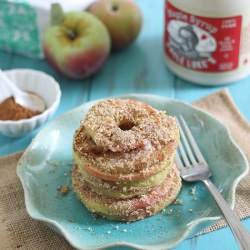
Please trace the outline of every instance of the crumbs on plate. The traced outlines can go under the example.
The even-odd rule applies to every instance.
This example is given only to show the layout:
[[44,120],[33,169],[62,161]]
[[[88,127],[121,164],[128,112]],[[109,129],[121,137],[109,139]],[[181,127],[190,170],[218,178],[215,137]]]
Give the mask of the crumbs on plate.
[[69,194],[67,193],[71,190],[70,189],[68,185],[64,186],[59,186],[58,185],[57,190],[63,195]]

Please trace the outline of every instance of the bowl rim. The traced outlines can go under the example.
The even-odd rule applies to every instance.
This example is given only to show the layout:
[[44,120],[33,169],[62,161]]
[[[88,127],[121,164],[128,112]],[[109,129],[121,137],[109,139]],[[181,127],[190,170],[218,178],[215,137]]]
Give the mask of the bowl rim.
[[20,125],[20,124],[33,122],[39,119],[40,117],[47,116],[51,113],[51,111],[55,110],[55,109],[59,103],[61,98],[61,91],[59,82],[56,81],[54,77],[42,71],[26,68],[18,68],[16,69],[4,70],[5,73],[12,73],[16,72],[28,73],[42,75],[48,78],[55,88],[56,94],[54,99],[51,105],[47,108],[41,113],[37,115],[33,116],[29,118],[17,120],[0,120],[0,125]]
[[[31,146],[31,143],[24,153],[19,162],[17,169],[17,174],[22,184],[24,191],[25,204],[27,212],[31,218],[41,221],[52,226],[56,228],[60,234],[64,236],[67,241],[75,248],[81,250],[100,249],[104,249],[109,247],[126,246],[138,249],[158,250],[166,247],[166,243],[162,243],[158,245],[154,246],[150,245],[141,245],[136,243],[121,241],[96,246],[92,248],[86,247],[80,247],[73,241],[68,233],[64,228],[58,221],[50,219],[45,216],[38,213],[34,212],[32,203],[29,196],[29,188],[22,175],[22,171],[24,166],[20,164],[22,159],[26,155],[28,151]],[[215,120],[224,130],[228,137],[232,145],[238,152],[241,156],[245,164],[244,172],[243,170],[233,181],[231,185],[232,194],[231,199],[229,204],[232,209],[235,204],[235,194],[236,188],[241,179],[246,176],[249,170],[249,165],[246,156],[233,138],[228,128],[220,121],[214,116],[205,111],[200,108],[195,107],[188,103],[179,100],[157,95],[147,94],[130,94],[118,95],[107,98],[98,99],[87,102],[71,110],[64,113],[57,118],[57,121],[61,119],[66,115],[71,113],[79,109],[84,105],[88,104],[90,107],[98,101],[104,100],[112,98],[130,98],[143,97],[149,98],[151,97],[174,102],[185,106],[190,107],[195,110],[203,113],[211,119]],[[214,216],[212,217],[205,217],[195,220],[181,236],[178,240],[171,245],[167,245],[168,249],[174,247],[177,245],[193,232],[198,225],[204,223],[210,223],[210,226],[214,222],[224,217],[220,216]],[[35,139],[39,138],[42,134],[41,130],[37,135]]]

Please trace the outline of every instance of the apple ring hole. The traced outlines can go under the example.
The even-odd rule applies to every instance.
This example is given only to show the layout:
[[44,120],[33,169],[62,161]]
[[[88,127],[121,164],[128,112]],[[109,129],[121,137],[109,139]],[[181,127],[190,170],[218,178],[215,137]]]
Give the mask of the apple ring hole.
[[123,120],[118,124],[120,125],[118,125],[120,129],[124,131],[130,130],[136,125],[131,121],[127,120]]
[[112,11],[114,11],[115,12],[119,10],[117,9],[119,9],[117,5],[112,5]]

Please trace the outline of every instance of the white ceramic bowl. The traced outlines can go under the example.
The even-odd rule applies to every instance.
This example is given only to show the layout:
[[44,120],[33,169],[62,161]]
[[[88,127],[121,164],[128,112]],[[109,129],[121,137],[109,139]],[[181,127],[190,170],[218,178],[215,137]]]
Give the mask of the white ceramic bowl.
[[[53,77],[40,71],[28,69],[16,69],[12,70],[4,71],[10,79],[22,90],[36,93],[44,99],[46,106],[46,110],[40,114],[36,116],[32,117],[28,119],[24,119],[16,121],[8,120],[6,121],[0,120],[0,132],[5,135],[11,137],[18,137],[24,135],[38,127],[45,122],[54,114],[57,109],[59,105],[61,96],[61,92],[60,87]],[[2,95],[0,99],[4,99]],[[4,100],[0,100],[1,103]],[[4,97],[7,98],[7,96]]]

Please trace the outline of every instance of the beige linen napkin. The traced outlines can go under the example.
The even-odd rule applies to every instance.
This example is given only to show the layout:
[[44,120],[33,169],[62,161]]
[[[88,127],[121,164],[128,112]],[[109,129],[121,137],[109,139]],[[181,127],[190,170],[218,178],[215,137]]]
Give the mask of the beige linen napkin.
[[[207,111],[216,117],[226,125],[230,131],[232,136],[237,143],[245,154],[250,164],[250,123],[241,115],[227,89],[224,89],[220,91],[201,99],[194,103],[194,105],[202,109]],[[236,194],[236,201],[234,209],[240,219],[250,217],[250,172],[244,179],[243,178],[237,187]],[[202,232],[203,233],[209,232],[223,227],[228,226],[224,220],[219,221]]]
[[[24,196],[21,184],[16,174],[16,167],[22,153],[18,153],[0,159],[0,249],[18,249],[33,250],[58,249],[62,250],[67,249],[73,249],[63,237],[53,231],[42,223],[38,221],[31,219],[27,214],[24,203]],[[250,125],[241,115],[237,109],[227,90],[220,91],[199,100],[194,105],[208,111],[226,124],[230,130],[234,138],[245,153],[250,162],[250,149],[249,145],[250,139]],[[236,204],[235,209],[240,219],[250,217],[250,174],[240,182],[237,188],[236,197]],[[213,231],[226,225],[224,221],[220,221],[213,225],[203,232]]]

